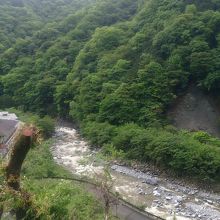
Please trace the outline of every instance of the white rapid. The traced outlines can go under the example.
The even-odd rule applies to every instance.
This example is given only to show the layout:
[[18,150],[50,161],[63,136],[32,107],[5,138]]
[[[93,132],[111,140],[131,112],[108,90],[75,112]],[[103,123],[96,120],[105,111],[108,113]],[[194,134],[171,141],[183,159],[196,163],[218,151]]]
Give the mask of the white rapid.
[[[188,219],[197,220],[220,220],[220,194],[216,194],[211,192],[206,192],[189,186],[185,186],[179,182],[173,180],[165,179],[159,176],[154,175],[153,172],[142,173],[142,172],[123,166],[114,164],[111,168],[110,172],[114,181],[114,185],[113,190],[117,191],[124,199],[137,206],[141,207],[147,211],[152,213],[165,219],[173,219],[175,214],[177,220],[184,220]],[[96,157],[96,152],[91,150],[88,145],[80,136],[75,129],[67,127],[57,127],[54,137],[54,143],[51,149],[54,159],[57,163],[65,167],[72,172],[80,176],[84,175],[89,177],[100,176],[96,174],[102,173],[105,162]]]

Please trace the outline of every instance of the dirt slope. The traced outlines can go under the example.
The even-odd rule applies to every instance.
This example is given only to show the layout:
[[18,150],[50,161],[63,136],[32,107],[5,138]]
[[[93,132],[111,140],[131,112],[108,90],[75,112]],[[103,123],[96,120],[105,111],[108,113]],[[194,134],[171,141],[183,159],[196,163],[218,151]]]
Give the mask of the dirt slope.
[[178,98],[176,102],[171,108],[168,112],[168,117],[173,125],[177,127],[177,128],[181,128],[189,130],[203,130],[217,137],[220,137],[220,112],[212,99],[207,95],[203,93],[200,89],[193,85],[191,85],[185,95]]

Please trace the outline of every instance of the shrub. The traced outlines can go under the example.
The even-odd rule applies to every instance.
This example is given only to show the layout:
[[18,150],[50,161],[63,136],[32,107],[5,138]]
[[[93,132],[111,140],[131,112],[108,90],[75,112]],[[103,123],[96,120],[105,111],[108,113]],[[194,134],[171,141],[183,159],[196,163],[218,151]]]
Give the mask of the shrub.
[[128,124],[117,128],[117,135],[112,138],[112,144],[108,145],[104,147],[104,152],[111,155],[116,155],[122,158],[135,159],[146,162],[152,162],[158,165],[173,171],[179,175],[184,175],[202,179],[205,180],[217,180],[220,173],[220,149],[219,147],[220,141],[204,132],[198,132],[192,133],[185,131],[176,131],[175,129],[165,128],[147,128],[149,129],[142,128],[135,124]]
[[36,126],[40,131],[43,137],[45,138],[49,138],[52,134],[54,132],[55,126],[55,121],[49,116],[40,117],[39,115],[32,113],[28,112],[24,112],[20,110],[14,108],[5,109],[11,113],[15,113],[18,116],[19,120],[20,120],[28,124],[32,124]]
[[112,159],[124,159],[126,158],[126,154],[123,150],[119,150],[115,148],[116,147],[111,144],[105,144],[102,149],[102,153],[105,155],[112,157]]
[[[56,164],[50,151],[50,148],[52,144],[52,140],[46,140],[48,141],[43,141],[43,143],[35,147],[30,150],[24,163],[22,167],[22,174],[28,177],[44,177],[63,176],[68,176],[71,174],[70,173],[63,169],[63,168]],[[34,170],[33,168],[34,165]]]
[[108,124],[110,123],[104,122],[106,123],[89,122],[89,123],[84,124],[83,129],[83,133],[88,140],[89,140],[91,144],[97,146],[101,146],[104,144],[110,143],[111,139],[115,136],[116,132],[115,126]]
[[51,136],[52,136],[53,133],[55,129],[55,125],[54,121],[51,117],[47,116],[45,116],[42,118],[36,117],[34,120],[34,124],[37,126],[44,137],[47,138]]
[[[99,202],[95,200],[92,196],[79,187],[75,185],[70,181],[58,180],[30,180],[26,179],[23,184],[25,189],[34,195],[33,200],[35,208],[38,212],[37,214],[40,220],[41,219],[67,220],[71,219],[84,220],[92,219],[103,220],[103,210]],[[33,219],[32,210],[29,210],[25,219]]]
[[128,150],[132,148],[133,146],[132,142],[132,138],[136,136],[141,132],[142,128],[137,125],[138,124],[131,123],[120,127],[118,127],[117,131],[117,135],[113,137],[112,142],[115,147],[116,145],[116,148],[124,150]]

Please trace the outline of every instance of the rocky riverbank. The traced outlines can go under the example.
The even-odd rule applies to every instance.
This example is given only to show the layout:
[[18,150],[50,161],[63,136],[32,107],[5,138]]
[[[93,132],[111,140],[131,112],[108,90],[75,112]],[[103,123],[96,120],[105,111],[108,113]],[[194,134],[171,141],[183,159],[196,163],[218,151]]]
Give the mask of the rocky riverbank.
[[[129,167],[116,164],[112,164],[110,172],[114,182],[113,189],[118,192],[127,201],[165,219],[171,219],[175,214],[177,219],[187,219],[210,220],[220,220],[220,194],[216,194],[211,192],[205,191],[198,188],[182,184],[159,175],[157,172],[148,170],[149,171],[143,172]],[[75,174],[80,175],[85,175],[90,177],[94,177],[98,173],[102,172],[105,162],[100,160],[97,164],[94,151],[90,150],[89,146],[79,135],[75,129],[66,127],[57,127],[54,137],[54,144],[51,150],[55,161],[64,166]]]
[[[123,166],[117,165],[113,165],[111,168],[115,171],[124,175],[132,177],[139,180],[140,183],[135,186],[137,194],[145,196],[153,195],[153,199],[152,203],[151,208],[145,208],[148,211],[153,210],[152,208],[156,208],[161,213],[167,210],[171,214],[175,213],[178,216],[182,216],[187,217],[191,219],[201,219],[205,220],[209,219],[215,220],[220,219],[220,195],[214,193],[203,191],[197,188],[193,188],[189,186],[180,185],[179,183],[175,183],[175,181],[171,181],[168,179],[164,179],[150,172],[145,173]],[[145,185],[148,185],[147,189]]]

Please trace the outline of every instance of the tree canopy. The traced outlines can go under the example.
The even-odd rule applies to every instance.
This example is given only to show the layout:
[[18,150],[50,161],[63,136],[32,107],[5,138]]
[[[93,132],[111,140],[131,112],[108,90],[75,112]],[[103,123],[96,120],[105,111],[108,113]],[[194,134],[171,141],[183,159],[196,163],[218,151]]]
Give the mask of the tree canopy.
[[[94,122],[102,128],[105,124],[107,129],[114,127],[119,128],[132,124],[144,129],[159,127],[162,128],[168,124],[165,115],[167,108],[181,92],[185,91],[190,82],[192,82],[208,93],[214,95],[219,99],[220,86],[220,3],[216,0],[205,1],[197,0],[96,0],[59,0],[54,1],[44,0],[0,0],[0,7],[0,106],[5,107],[15,106],[26,111],[32,111],[42,115],[49,114],[73,119],[79,123],[89,137],[90,126],[94,127]],[[156,158],[159,152],[151,156]],[[220,172],[219,166],[215,174]],[[156,142],[151,145],[154,149]],[[96,143],[105,143],[100,140]],[[177,142],[182,142],[180,137]]]

